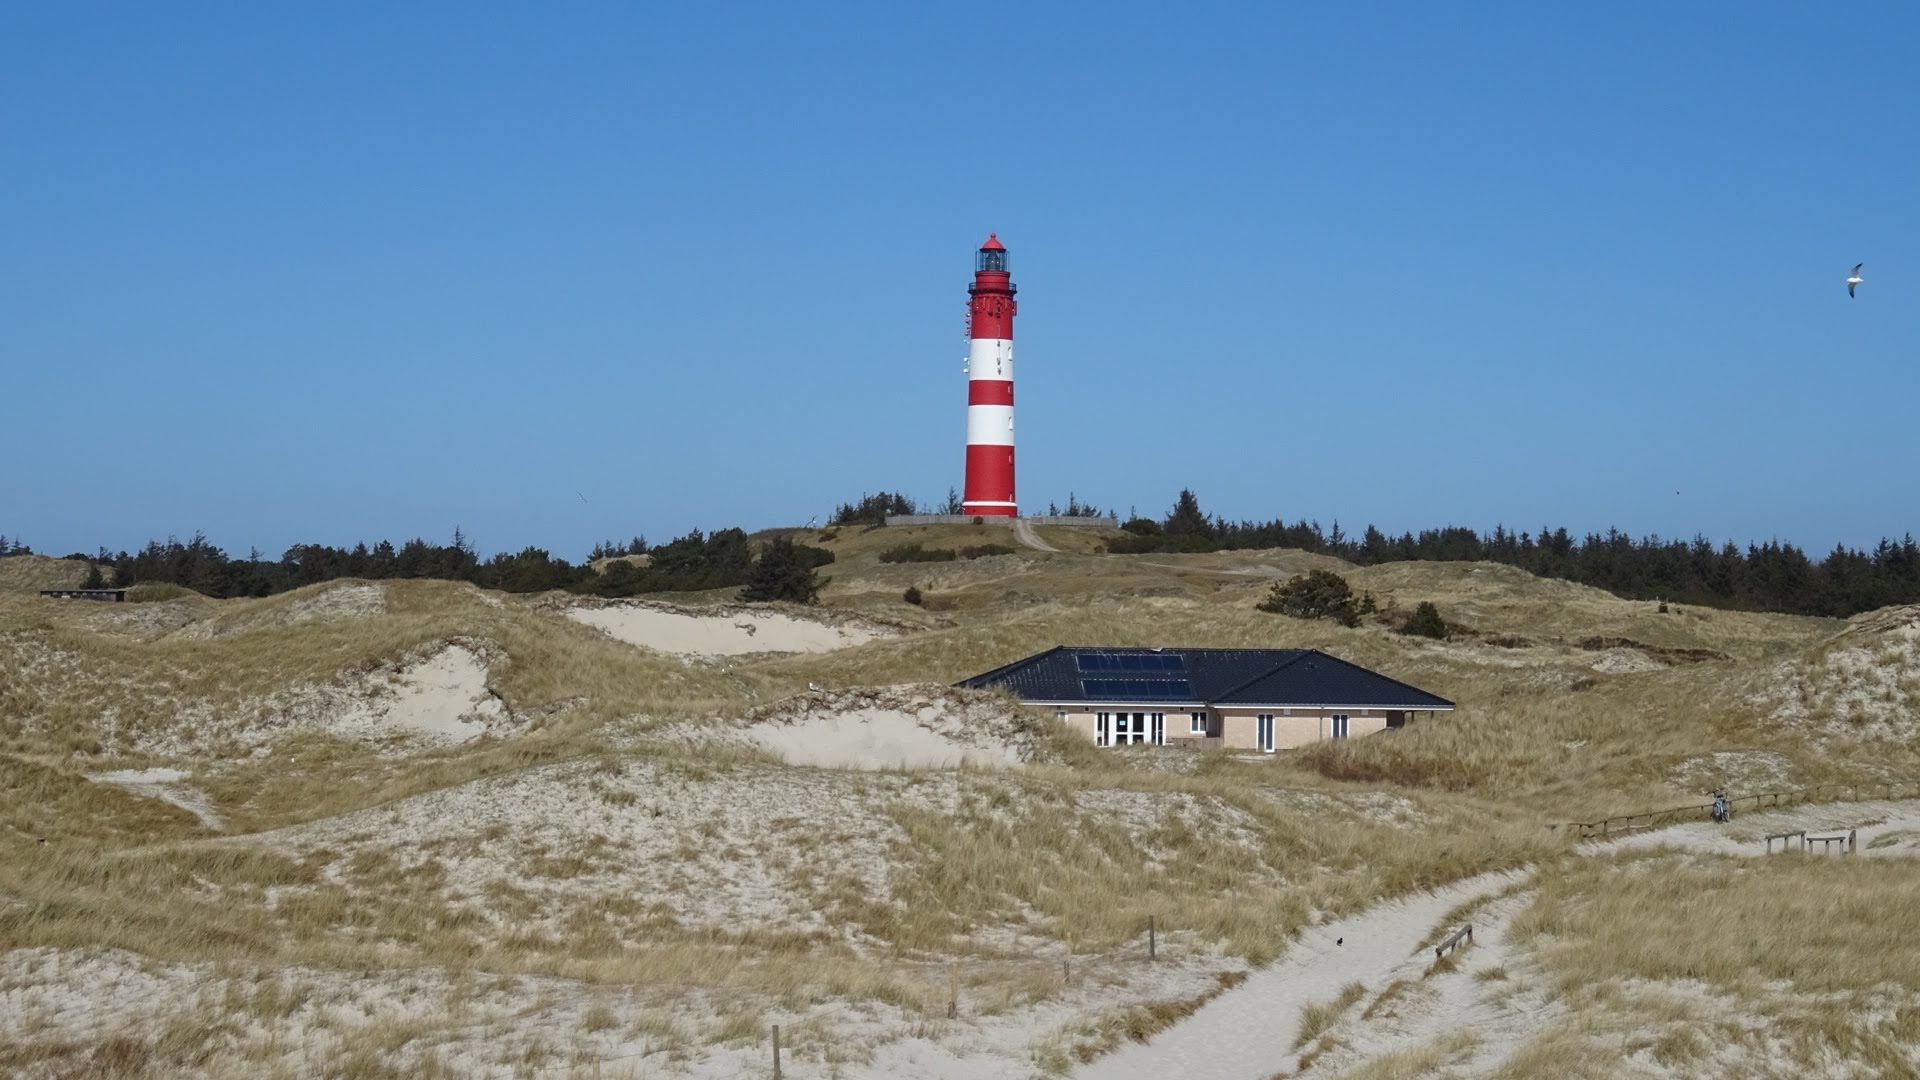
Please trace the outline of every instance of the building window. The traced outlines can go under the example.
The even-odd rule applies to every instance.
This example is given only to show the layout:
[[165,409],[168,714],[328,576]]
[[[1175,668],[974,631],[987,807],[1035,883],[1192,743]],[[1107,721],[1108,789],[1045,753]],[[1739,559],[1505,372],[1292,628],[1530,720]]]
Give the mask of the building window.
[[1190,734],[1204,735],[1208,731],[1207,716],[1206,712],[1192,712],[1190,716]]
[[1348,715],[1336,715],[1332,717],[1333,725],[1333,738],[1343,739],[1348,737]]
[[1258,714],[1256,728],[1256,743],[1259,750],[1270,753],[1274,751],[1274,714]]

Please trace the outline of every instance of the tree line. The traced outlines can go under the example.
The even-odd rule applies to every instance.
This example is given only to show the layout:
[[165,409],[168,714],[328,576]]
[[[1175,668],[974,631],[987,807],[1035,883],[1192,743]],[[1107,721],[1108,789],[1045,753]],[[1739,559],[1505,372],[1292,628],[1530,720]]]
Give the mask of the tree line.
[[[1394,561],[1486,561],[1515,566],[1535,574],[1594,586],[1624,597],[1839,618],[1893,604],[1920,603],[1920,550],[1911,534],[1864,551],[1837,545],[1818,561],[1793,544],[1776,540],[1744,546],[1649,536],[1637,539],[1615,529],[1575,537],[1565,526],[1515,532],[1498,525],[1489,534],[1456,525],[1391,536],[1369,524],[1358,536],[1314,521],[1231,521],[1204,512],[1192,490],[1182,490],[1164,518],[1133,515],[1121,526],[1127,535],[1108,542],[1113,553],[1190,552],[1262,548],[1294,548],[1332,555],[1363,566]],[[67,556],[95,563],[92,584],[173,583],[216,597],[263,596],[334,578],[441,578],[521,592],[563,589],[611,597],[749,586],[756,571],[779,575],[787,599],[819,587],[813,571],[833,561],[831,551],[787,543],[764,569],[771,543],[755,551],[742,530],[732,527],[707,534],[697,529],[662,546],[649,546],[642,537],[600,543],[579,566],[535,546],[481,560],[459,529],[446,545],[420,539],[353,546],[295,545],[273,560],[255,550],[243,559],[230,557],[202,536],[151,542],[139,551]],[[899,492],[883,492],[837,507],[834,524],[878,523],[888,514],[915,513],[920,504]],[[31,554],[23,538],[0,536],[0,555]],[[1070,496],[1068,510],[1098,516],[1093,507]],[[950,491],[941,512],[958,507],[958,496]]]
[[[961,516],[965,513],[963,502],[956,489],[949,488],[944,500],[921,502],[901,492],[882,491],[872,494],[863,494],[859,500],[839,504],[829,520],[830,525],[884,525],[887,516],[926,515]],[[1061,516],[1095,518],[1108,515],[1092,503],[1083,503],[1070,490],[1068,503],[1063,507],[1056,502],[1049,502],[1045,514],[1057,518]]]
[[[415,538],[397,546],[388,540],[346,548],[319,544],[295,544],[275,560],[254,549],[244,558],[234,558],[199,534],[184,542],[175,537],[151,541],[140,550],[66,556],[90,562],[89,587],[161,583],[179,585],[216,598],[260,597],[339,578],[455,580],[512,592],[564,590],[607,597],[744,587],[743,599],[812,601],[820,585],[815,569],[833,562],[832,552],[779,539],[756,547],[739,527],[705,533],[697,529],[662,546],[650,548],[638,537],[626,545],[599,544],[589,562],[576,565],[536,546],[482,560],[458,527],[446,545]],[[11,555],[31,552],[16,540],[6,551]],[[597,568],[590,563],[612,558]]]
[[1355,537],[1335,522],[1327,531],[1316,521],[1229,521],[1203,512],[1192,490],[1182,490],[1165,518],[1133,516],[1121,526],[1128,535],[1108,543],[1111,553],[1189,552],[1282,547],[1325,553],[1363,566],[1396,561],[1486,561],[1515,566],[1537,575],[1594,586],[1626,598],[1669,601],[1716,607],[1842,617],[1894,604],[1920,603],[1920,548],[1910,533],[1899,541],[1884,539],[1867,551],[1839,545],[1817,561],[1795,545],[1775,540],[1743,547],[1730,542],[1717,545],[1701,535],[1685,541],[1652,535],[1637,540],[1615,529],[1576,537],[1563,526],[1516,532],[1499,525],[1489,534],[1458,525],[1391,536],[1370,525]]

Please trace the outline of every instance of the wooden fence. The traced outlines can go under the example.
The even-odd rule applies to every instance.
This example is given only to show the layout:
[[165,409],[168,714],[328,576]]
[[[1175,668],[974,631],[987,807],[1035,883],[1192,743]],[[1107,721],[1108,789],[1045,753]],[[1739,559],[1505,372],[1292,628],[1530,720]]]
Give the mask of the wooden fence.
[[1473,938],[1473,929],[1470,922],[1443,941],[1435,948],[1436,962],[1443,957],[1448,950],[1457,948],[1463,941],[1467,944],[1472,944]]
[[[1804,788],[1733,796],[1728,800],[1735,812],[1744,809],[1755,810],[1802,804],[1877,799],[1886,800],[1920,798],[1920,781],[1889,782],[1818,785]],[[1569,822],[1548,826],[1553,829],[1573,832],[1577,839],[1606,838],[1618,834],[1710,817],[1713,804],[1709,802],[1625,815],[1618,815],[1590,822]]]

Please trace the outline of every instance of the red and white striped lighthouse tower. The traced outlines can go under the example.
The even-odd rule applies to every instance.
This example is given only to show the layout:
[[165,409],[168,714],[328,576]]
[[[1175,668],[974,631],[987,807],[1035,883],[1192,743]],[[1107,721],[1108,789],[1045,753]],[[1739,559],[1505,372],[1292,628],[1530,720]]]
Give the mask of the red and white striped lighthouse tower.
[[1004,246],[993,233],[978,251],[975,279],[970,288],[970,347],[967,365],[969,385],[963,512],[970,516],[1017,516],[1015,489],[1013,403],[1013,322],[1017,309]]

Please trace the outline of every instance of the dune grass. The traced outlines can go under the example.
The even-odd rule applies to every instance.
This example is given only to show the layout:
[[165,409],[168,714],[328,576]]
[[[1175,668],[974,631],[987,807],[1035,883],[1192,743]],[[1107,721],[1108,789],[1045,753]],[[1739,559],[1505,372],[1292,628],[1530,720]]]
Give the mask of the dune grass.
[[[692,662],[627,646],[559,614],[566,597],[507,597],[444,581],[379,582],[377,608],[343,618],[312,615],[339,582],[259,600],[168,599],[140,605],[58,606],[0,593],[0,950],[122,948],[156,959],[245,970],[432,971],[558,977],[596,988],[677,987],[732,996],[744,1018],[842,1000],[882,1003],[937,1025],[961,980],[968,1001],[1008,1010],[1061,993],[1060,955],[1091,969],[1134,962],[1150,915],[1171,957],[1270,959],[1314,912],[1335,914],[1486,870],[1556,860],[1566,849],[1542,824],[1673,803],[1676,767],[1717,751],[1778,754],[1798,784],[1920,774],[1920,744],[1820,742],[1752,703],[1777,666],[1819,654],[1841,622],[1705,610],[1670,612],[1488,564],[1398,564],[1360,569],[1299,551],[1105,557],[1093,532],[1045,530],[1062,555],[1029,552],[927,567],[880,564],[879,551],[907,541],[952,547],[1004,534],[960,526],[836,531],[825,599],[830,608],[886,617],[908,632],[832,653]],[[1459,711],[1394,732],[1263,759],[1111,753],[1052,727],[1046,765],[941,779],[942,799],[897,797],[888,785],[848,781],[839,796],[880,813],[898,837],[880,891],[826,868],[791,883],[825,915],[828,931],[696,929],[650,898],[585,893],[557,899],[533,886],[589,873],[593,857],[558,850],[526,863],[527,888],[473,895],[377,823],[331,850],[289,855],[267,833],[513,776],[659,765],[691,790],[725,769],[780,767],[647,740],[655,725],[735,717],[818,684],[946,683],[1061,644],[1319,647],[1457,700]],[[1912,986],[1885,917],[1897,880],[1871,860],[1823,862],[1837,889],[1793,859],[1762,867],[1659,859],[1568,865],[1520,920],[1569,997],[1586,985],[1695,979],[1747,996],[1781,979],[1811,994]],[[529,728],[517,737],[406,755],[296,728],[259,755],[206,734],[270,708],[275,696],[427,656],[455,641],[489,660],[489,685]],[[1469,633],[1444,643],[1406,639],[1379,621],[1353,629],[1262,614],[1253,607],[1273,581],[1319,566],[1334,566],[1392,610],[1431,598]],[[88,772],[159,764],[184,768],[228,820],[230,836],[213,838],[188,812],[87,780]],[[1778,1013],[1814,1062],[1820,1053],[1881,1054],[1905,1036],[1861,1032],[1808,1006]],[[182,1027],[159,1059],[153,1041],[73,1048],[59,1060],[184,1062],[223,1034]],[[1595,670],[1594,638],[1723,656],[1619,676]],[[1613,926],[1663,910],[1733,912],[1701,936],[1697,917],[1654,926],[1644,944],[1612,940]],[[1375,1076],[1446,1065],[1469,1047],[1442,1042],[1376,1064]],[[1642,1015],[1631,994],[1581,1001],[1598,1033]],[[1585,1062],[1584,1029],[1526,1048],[1520,1060]],[[404,1048],[360,1061],[369,1076],[403,1058],[430,1075],[438,1058],[393,1030]],[[663,797],[609,786],[605,805],[637,815],[660,812]],[[1692,1041],[1722,1033],[1673,1021],[1659,1052],[1682,1062]],[[1748,957],[1734,928],[1786,935],[1778,956]],[[1168,1022],[1178,1003],[1159,1003],[1113,1029]],[[612,1030],[606,1009],[578,1021],[580,1037]],[[939,602],[922,611],[898,598],[911,583]],[[751,858],[751,853],[693,850],[690,858]],[[674,1028],[675,1047],[709,1036]]]
[[1511,937],[1534,952],[1555,995],[1570,1004],[1576,1023],[1523,1050],[1503,1075],[1525,1075],[1519,1068],[1532,1060],[1604,1060],[1605,1048],[1644,1053],[1670,1067],[1685,1069],[1712,1055],[1723,1071],[1813,1075],[1849,1060],[1873,1075],[1905,1075],[1920,1037],[1920,968],[1912,963],[1913,868],[1903,859],[1730,858],[1654,852],[1573,861],[1539,876],[1539,892],[1512,924]]

